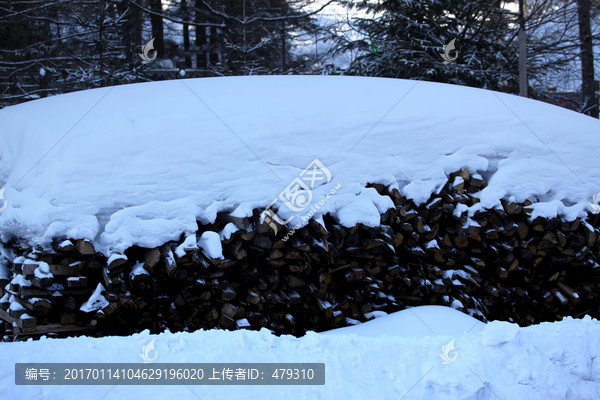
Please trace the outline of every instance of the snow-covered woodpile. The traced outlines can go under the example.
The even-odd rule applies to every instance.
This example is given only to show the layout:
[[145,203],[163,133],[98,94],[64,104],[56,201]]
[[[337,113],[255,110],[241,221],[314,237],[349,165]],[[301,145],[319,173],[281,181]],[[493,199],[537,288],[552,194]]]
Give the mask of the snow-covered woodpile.
[[382,216],[379,227],[355,226],[347,229],[327,215],[320,223],[314,220],[285,241],[287,229],[282,227],[277,234],[260,218],[260,209],[250,218],[236,218],[222,212],[211,226],[198,224],[198,233],[153,249],[132,247],[123,254],[107,257],[96,252],[92,243],[82,240],[56,241],[53,252],[12,247],[19,256],[12,261],[12,275],[0,282],[3,289],[0,314],[9,333],[20,335],[84,332],[98,335],[127,334],[145,329],[178,331],[217,327],[226,329],[267,327],[277,333],[303,334],[307,330],[325,330],[367,320],[377,311],[393,312],[408,306],[433,304],[450,305],[482,319],[499,319],[513,321],[522,325],[588,314],[596,318],[600,316],[599,220],[591,214],[587,221],[564,222],[559,219],[530,218],[529,200],[521,204],[504,200],[501,208],[482,211],[469,218],[465,209],[479,200],[472,195],[484,187],[485,179],[463,169],[449,176],[447,185],[428,202],[420,206],[380,184],[371,185],[381,194],[390,196],[396,206]]

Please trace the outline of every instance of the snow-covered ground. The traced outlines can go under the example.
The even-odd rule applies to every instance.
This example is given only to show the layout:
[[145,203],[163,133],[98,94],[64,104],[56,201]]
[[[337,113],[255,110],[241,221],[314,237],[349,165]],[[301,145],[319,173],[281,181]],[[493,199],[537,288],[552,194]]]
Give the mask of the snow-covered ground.
[[[70,400],[131,399],[349,399],[424,399],[428,400],[467,399],[528,399],[600,399],[600,322],[587,317],[581,320],[570,319],[523,328],[504,322],[491,322],[486,325],[447,307],[427,306],[402,311],[361,325],[320,334],[310,333],[300,339],[289,336],[276,337],[268,331],[201,331],[186,333],[151,335],[143,333],[127,337],[52,339],[14,343],[0,343],[0,399]],[[201,363],[210,362],[325,362],[326,382],[324,386],[36,386],[14,386],[14,362],[141,362],[140,351],[154,338],[156,363],[175,362]],[[442,350],[453,340],[454,349]]]
[[[594,194],[600,191],[600,165],[598,161],[600,121],[541,102],[488,91],[451,85],[402,80],[347,77],[267,76],[176,80],[97,89],[39,100],[0,110],[0,186],[5,186],[6,209],[0,213],[0,231],[4,239],[14,236],[45,245],[55,236],[91,239],[104,254],[119,252],[134,244],[150,248],[196,230],[196,220],[213,221],[218,211],[227,210],[243,215],[256,207],[266,207],[316,157],[331,171],[332,181],[313,190],[313,199],[320,199],[338,184],[341,188],[315,214],[331,212],[347,226],[360,222],[376,226],[380,213],[393,204],[364,185],[372,181],[399,186],[402,193],[420,203],[445,182],[447,174],[466,166],[485,175],[494,173],[489,186],[480,193],[481,202],[473,208],[496,206],[503,197],[538,200],[533,215],[562,215],[568,219],[584,215]],[[294,213],[279,201],[280,214],[286,218]]]

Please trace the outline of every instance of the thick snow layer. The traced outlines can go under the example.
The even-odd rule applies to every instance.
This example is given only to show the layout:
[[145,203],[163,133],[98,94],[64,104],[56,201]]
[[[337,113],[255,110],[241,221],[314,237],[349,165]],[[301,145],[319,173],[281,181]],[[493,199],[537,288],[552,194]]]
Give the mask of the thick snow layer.
[[[268,331],[200,331],[189,333],[150,335],[146,332],[128,337],[49,339],[28,342],[0,343],[0,381],[3,399],[17,398],[42,400],[117,399],[156,399],[175,398],[179,400],[214,399],[423,399],[431,400],[464,399],[490,400],[495,399],[597,399],[600,395],[600,322],[587,317],[581,320],[568,318],[560,322],[542,324],[525,328],[505,322],[492,322],[484,325],[445,307],[418,307],[384,317],[363,325],[364,329],[344,328],[324,334],[310,333],[300,339],[289,336],[276,337]],[[14,386],[14,362],[140,362],[141,348],[153,342],[156,357],[155,362],[232,362],[322,362],[326,364],[326,384],[321,386]]]
[[203,232],[198,242],[198,246],[203,249],[205,255],[210,258],[215,259],[223,258],[222,249],[221,238],[218,232],[205,231],[207,232]]
[[[592,195],[600,192],[600,121],[555,106],[510,95],[459,86],[403,80],[347,77],[270,76],[177,80],[103,88],[38,100],[0,110],[0,186],[4,186],[7,208],[0,213],[0,230],[4,238],[15,236],[45,245],[54,237],[88,238],[105,254],[120,253],[132,244],[151,248],[197,230],[196,220],[213,222],[217,212],[238,210],[242,214],[271,203],[316,157],[331,173],[332,180],[312,189],[313,204],[339,185],[337,191],[315,211],[315,216],[329,212],[339,217],[345,225],[378,223],[377,212],[392,204],[372,190],[364,190],[368,181],[395,185],[407,196],[422,203],[446,181],[448,173],[466,167],[492,178],[488,187],[479,194],[482,201],[474,207],[494,207],[502,197],[538,201],[533,214],[574,218],[588,210]],[[305,213],[292,211],[280,201],[275,204],[283,218]]]

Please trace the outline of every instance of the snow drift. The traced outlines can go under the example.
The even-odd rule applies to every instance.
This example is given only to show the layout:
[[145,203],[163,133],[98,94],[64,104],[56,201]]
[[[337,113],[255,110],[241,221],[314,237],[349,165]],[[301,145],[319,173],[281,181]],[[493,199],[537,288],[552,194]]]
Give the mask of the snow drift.
[[[300,339],[289,336],[276,337],[266,330],[225,332],[218,330],[150,335],[146,332],[127,337],[52,339],[15,343],[0,343],[0,381],[3,389],[1,398],[60,399],[153,399],[176,398],[181,400],[210,399],[408,399],[446,400],[457,399],[597,399],[600,395],[600,323],[587,317],[581,320],[567,318],[561,322],[541,324],[524,328],[505,322],[492,322],[485,325],[457,311],[443,307],[420,307],[399,312],[356,327],[344,328],[325,334],[310,333]],[[324,386],[77,386],[14,386],[14,362],[140,362],[140,348],[155,340],[156,362],[322,362],[326,364],[326,382]],[[440,355],[442,348],[453,339],[455,347],[448,363],[444,364]]]

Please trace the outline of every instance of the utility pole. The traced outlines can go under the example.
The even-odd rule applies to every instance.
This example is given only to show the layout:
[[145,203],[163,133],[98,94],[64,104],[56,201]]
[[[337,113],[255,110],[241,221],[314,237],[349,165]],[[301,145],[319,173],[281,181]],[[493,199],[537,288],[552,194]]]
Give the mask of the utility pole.
[[528,97],[528,89],[527,66],[527,47],[526,49],[527,42],[525,28],[525,11],[524,0],[519,0],[519,30],[518,34],[519,48],[519,95],[523,97]]

